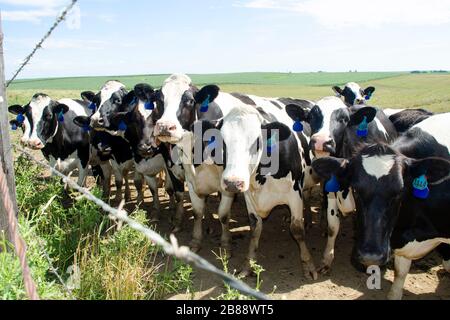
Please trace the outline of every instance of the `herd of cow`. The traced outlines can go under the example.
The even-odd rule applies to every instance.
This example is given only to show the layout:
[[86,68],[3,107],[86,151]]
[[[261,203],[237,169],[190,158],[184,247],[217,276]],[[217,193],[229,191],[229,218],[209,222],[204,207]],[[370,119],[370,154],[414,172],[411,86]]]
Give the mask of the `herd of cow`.
[[[18,116],[11,124],[13,129],[22,128],[24,134],[20,142],[33,149],[40,150],[53,167],[66,174],[78,168],[80,185],[84,184],[90,168],[102,185],[105,197],[110,196],[110,181],[113,174],[116,182],[116,201],[122,201],[125,182],[125,200],[130,201],[129,174],[133,172],[139,205],[144,201],[144,185],[148,185],[153,195],[153,216],[157,219],[160,209],[157,175],[165,173],[165,186],[175,210],[174,232],[180,231],[183,222],[185,183],[188,188],[194,214],[192,249],[198,252],[202,242],[206,200],[210,194],[220,193],[218,213],[222,229],[221,247],[230,250],[231,236],[229,229],[230,211],[237,194],[244,194],[251,230],[251,239],[245,271],[250,272],[249,260],[256,260],[263,221],[277,205],[287,205],[291,213],[291,233],[298,244],[305,276],[316,279],[320,273],[329,272],[334,258],[334,248],[340,225],[340,216],[356,213],[355,238],[352,262],[359,266],[386,265],[393,255],[395,262],[395,279],[388,299],[401,299],[405,280],[413,260],[420,259],[435,249],[442,255],[445,269],[450,272],[450,135],[447,127],[450,123],[450,113],[436,115],[421,109],[378,109],[367,105],[376,88],[370,87],[364,90],[355,83],[349,83],[344,88],[334,87],[336,95],[315,102],[288,98],[264,98],[251,95],[221,92],[215,84],[198,89],[187,75],[176,74],[169,77],[158,91],[147,84],[139,84],[130,92],[118,81],[108,81],[98,93],[82,92],[82,100],[64,99],[57,101],[42,93],[34,95],[28,104],[11,106],[8,111]],[[320,183],[324,191],[323,211],[328,223],[328,239],[321,266],[316,268],[308,248],[305,227],[311,220],[310,191]]]

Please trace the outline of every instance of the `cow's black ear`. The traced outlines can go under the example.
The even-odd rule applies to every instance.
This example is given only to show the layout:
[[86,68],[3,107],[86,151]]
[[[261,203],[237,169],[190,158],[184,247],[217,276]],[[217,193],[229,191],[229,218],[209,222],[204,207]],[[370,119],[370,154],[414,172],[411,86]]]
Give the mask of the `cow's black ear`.
[[213,102],[218,96],[220,91],[219,87],[215,85],[209,85],[204,87],[200,90],[200,91],[195,94],[194,98],[196,102],[196,103],[200,104],[205,103],[208,99],[209,97],[209,103]]
[[287,106],[286,107],[286,111],[290,118],[294,120],[295,121],[308,121],[309,117],[310,110],[314,107],[314,104],[308,101],[300,101],[296,104],[291,104]]
[[367,88],[364,91],[364,95],[370,97],[373,95],[376,90],[376,88],[372,86]]
[[345,159],[336,158],[332,157],[326,157],[313,161],[312,166],[315,173],[321,178],[325,180],[329,180],[334,176],[341,178],[348,176],[349,161]]
[[122,122],[128,125],[131,123],[131,119],[130,114],[129,112],[119,112],[111,116],[111,123],[114,127],[118,127]]
[[409,169],[408,172],[411,176],[412,179],[415,179],[425,175],[427,179],[428,183],[436,183],[450,176],[450,161],[440,158],[428,158],[419,160],[408,159],[407,164]]
[[275,130],[278,130],[279,136],[279,142],[283,141],[288,140],[292,133],[291,129],[282,123],[278,122],[274,122],[272,123],[266,124],[261,126],[262,130],[266,130],[268,139],[271,139],[272,135],[274,134]]
[[350,116],[350,121],[348,125],[349,126],[353,126],[361,124],[364,120],[366,118],[367,123],[371,123],[375,118],[377,114],[378,110],[376,108],[370,107],[365,107],[360,109]]
[[341,96],[343,95],[343,89],[339,88],[341,87],[335,86],[332,88],[333,90],[336,94],[336,95]]
[[52,111],[54,114],[58,114],[62,113],[64,114],[68,112],[69,111],[69,107],[67,105],[58,103],[59,102],[55,102],[51,104]]
[[138,105],[137,101],[137,97],[134,90],[125,95],[122,101],[121,110],[121,112],[129,112],[133,111],[136,106]]
[[78,116],[73,120],[74,124],[82,128],[86,128],[85,127],[90,125],[90,118],[86,116]]
[[84,101],[88,103],[92,103],[94,100],[96,94],[94,92],[90,91],[86,91],[81,93],[81,97],[83,100]]
[[8,109],[9,112],[15,115],[24,114],[26,112],[24,108],[22,106],[18,105],[12,105],[14,106],[10,106]]
[[141,84],[137,84],[134,88],[134,92],[137,98],[143,101],[149,102],[150,101],[154,101],[153,94],[154,96],[155,91],[153,87],[148,84],[142,83]]

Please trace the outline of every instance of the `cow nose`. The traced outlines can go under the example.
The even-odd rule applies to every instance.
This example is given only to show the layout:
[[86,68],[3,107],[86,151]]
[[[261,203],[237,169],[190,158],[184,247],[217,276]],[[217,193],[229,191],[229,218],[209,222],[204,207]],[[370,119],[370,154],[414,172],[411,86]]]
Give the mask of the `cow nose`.
[[367,267],[374,266],[381,266],[386,265],[387,261],[386,255],[382,253],[370,252],[372,253],[366,252],[358,251],[358,259],[360,263]]
[[41,140],[37,139],[33,139],[28,142],[29,147],[36,150],[39,150],[44,148],[44,146]]
[[239,193],[244,191],[245,187],[245,182],[241,180],[235,179],[224,179],[225,190],[229,192],[235,193]]
[[363,99],[356,99],[355,101],[355,105],[361,105],[365,104],[365,100]]
[[171,136],[171,134],[177,130],[177,125],[169,122],[159,122],[156,124],[155,131],[155,135],[158,136]]
[[315,137],[317,138],[312,138],[310,144],[311,150],[316,151],[328,153],[332,154],[335,153],[336,144],[335,143],[334,139],[325,138],[321,137]]

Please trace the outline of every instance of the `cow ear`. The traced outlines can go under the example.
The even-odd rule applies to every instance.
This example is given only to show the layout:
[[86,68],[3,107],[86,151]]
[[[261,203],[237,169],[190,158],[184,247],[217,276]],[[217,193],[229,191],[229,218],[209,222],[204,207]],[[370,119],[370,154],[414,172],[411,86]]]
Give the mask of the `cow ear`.
[[376,88],[371,86],[371,87],[366,88],[364,91],[364,95],[370,98],[374,93],[376,90]]
[[279,136],[279,142],[283,141],[288,140],[292,133],[292,132],[289,127],[279,122],[275,122],[267,124],[261,126],[262,130],[265,130],[267,133],[267,138],[270,140],[275,130],[278,130]]
[[218,97],[220,90],[219,86],[213,85],[210,85],[203,87],[200,91],[195,94],[194,98],[197,104],[211,103],[212,102]]
[[325,180],[330,180],[333,176],[341,178],[348,176],[349,166],[349,161],[345,159],[336,158],[332,157],[326,157],[313,161],[312,166],[315,173],[321,178]]
[[294,120],[295,121],[303,121],[307,122],[308,120],[310,111],[314,106],[315,105],[308,101],[300,101],[296,104],[291,104],[287,106],[286,107],[286,111],[290,118]]
[[68,112],[69,111],[69,107],[67,105],[58,103],[59,102],[56,102],[51,105],[52,111],[55,114],[64,114]]
[[444,159],[438,158],[427,158],[419,160],[408,159],[407,164],[409,169],[408,172],[411,176],[412,179],[416,179],[422,176],[426,176],[428,183],[437,183],[443,179],[450,178],[450,161]]
[[84,101],[88,103],[92,103],[94,100],[96,94],[94,92],[90,91],[86,91],[81,93],[81,97],[83,100]]
[[129,125],[131,122],[130,113],[128,112],[119,112],[115,114],[113,114],[111,119],[111,123],[114,127],[118,127],[121,123],[126,123],[124,124]]
[[341,97],[343,95],[343,91],[340,87],[336,86],[335,86],[332,88],[334,92],[335,92],[337,96]]
[[86,116],[78,116],[73,120],[74,124],[82,128],[86,128],[85,127],[90,125],[90,118]]
[[18,105],[13,105],[8,108],[9,113],[16,115],[23,114],[26,112],[24,108],[22,106]]
[[153,101],[153,96],[155,92],[154,88],[148,84],[142,83],[141,84],[137,84],[134,88],[134,92],[137,98],[143,101],[147,101],[148,102]]
[[377,114],[378,110],[376,108],[370,107],[365,107],[360,109],[356,112],[350,116],[350,121],[348,125],[351,126],[359,125],[366,119],[367,124],[371,123],[375,118]]

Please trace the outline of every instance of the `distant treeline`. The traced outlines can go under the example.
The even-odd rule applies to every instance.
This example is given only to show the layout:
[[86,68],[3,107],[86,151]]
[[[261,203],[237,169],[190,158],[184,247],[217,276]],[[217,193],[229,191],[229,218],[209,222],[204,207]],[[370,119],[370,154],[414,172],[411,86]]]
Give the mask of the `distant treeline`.
[[432,70],[430,71],[413,71],[410,73],[415,74],[428,74],[445,73],[449,73],[449,71],[445,70]]

